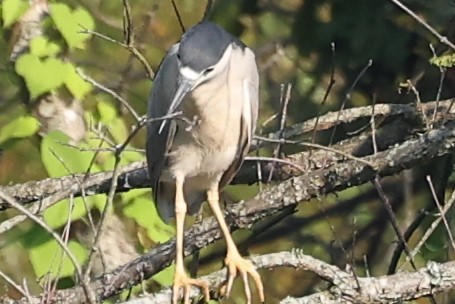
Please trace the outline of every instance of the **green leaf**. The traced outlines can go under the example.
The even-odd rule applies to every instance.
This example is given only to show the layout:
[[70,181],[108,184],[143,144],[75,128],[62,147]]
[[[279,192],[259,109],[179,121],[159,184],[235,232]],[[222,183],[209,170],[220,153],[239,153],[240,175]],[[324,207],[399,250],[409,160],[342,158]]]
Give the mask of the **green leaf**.
[[[152,279],[164,287],[167,286],[171,286],[173,283],[174,279],[175,267],[175,263],[167,267],[153,276],[152,275]],[[214,303],[219,303],[216,301],[209,301],[209,304]]]
[[7,124],[0,129],[0,144],[11,138],[22,138],[30,136],[34,134],[38,131],[39,127],[39,123],[37,119],[31,116],[23,116],[16,118]]
[[[90,165],[91,172],[99,172],[100,168],[96,164],[90,164],[96,152],[90,151],[81,151],[76,148],[67,145],[69,139],[67,135],[59,131],[53,131],[46,135],[41,142],[41,157],[46,170],[51,177],[59,177],[74,173],[81,173],[86,172]],[[68,200],[63,200],[48,209],[44,213],[44,218],[47,224],[53,228],[61,226],[65,224],[69,214],[72,220],[78,219],[86,215],[87,209],[94,205],[101,207],[104,206],[105,199],[105,195],[98,195],[85,198],[75,198],[72,203]]]
[[151,199],[151,190],[149,189],[134,189],[132,190],[118,194],[121,196],[121,201],[125,204],[138,197],[148,195]]
[[450,68],[455,66],[455,53],[451,53],[453,54],[448,54],[436,57],[434,57],[430,59],[430,63],[439,67],[446,68]]
[[[41,157],[44,165],[50,177],[59,177],[74,173],[83,173],[88,169],[95,152],[91,151],[80,151],[76,148],[67,145],[69,141],[69,137],[60,131],[53,131],[45,135],[41,143]],[[92,167],[92,171],[95,171],[96,166]]]
[[24,77],[28,89],[32,98],[34,98],[46,92],[56,89],[62,85],[66,76],[68,70],[65,63],[58,59],[52,57],[42,61],[36,55],[26,54],[20,57],[19,57],[16,63],[16,70],[18,74]]
[[[73,264],[66,254],[63,251],[58,243],[54,239],[49,237],[48,240],[40,244],[34,246],[29,249],[29,257],[35,273],[38,278],[48,274],[53,278],[72,276],[74,274],[75,268]],[[87,250],[75,241],[69,241],[68,246],[69,249],[81,265],[87,258]]]
[[19,19],[29,6],[26,0],[4,0],[2,4],[2,10],[3,28],[7,28],[13,24],[18,19]]
[[123,211],[126,216],[131,218],[135,220],[139,226],[146,228],[148,237],[155,242],[164,242],[170,239],[174,235],[174,231],[173,227],[164,223],[159,216],[156,209],[155,205],[150,197],[147,198],[143,197],[138,197],[133,200],[128,205],[124,207]]
[[114,106],[109,102],[105,100],[101,99],[97,103],[97,109],[100,116],[100,121],[104,124],[108,124],[114,119],[117,117],[117,112]]
[[42,36],[38,36],[33,39],[30,44],[30,53],[38,57],[54,56],[61,52],[61,47],[57,44],[48,40],[46,37]]
[[75,198],[71,201],[70,199],[66,199],[59,202],[45,210],[43,216],[46,223],[52,228],[57,228],[61,227],[66,224],[68,220],[68,216],[70,216],[71,222],[82,218],[87,215],[87,210],[90,210],[93,206],[97,207],[99,211],[103,210],[105,203],[106,199],[106,195],[101,194],[83,198],[81,197]]
[[73,96],[77,98],[77,99],[81,99],[92,90],[92,85],[87,82],[84,80],[77,74],[76,69],[71,63],[67,63],[67,70],[66,77],[64,81],[66,86]]
[[173,264],[168,267],[164,269],[152,277],[154,280],[162,286],[168,286],[172,285],[173,281],[174,274],[175,270],[175,264]]
[[116,108],[112,104],[112,103],[106,100],[99,96],[97,106],[98,112],[100,116],[100,122],[107,126],[108,126],[110,133],[113,137],[116,143],[121,143],[128,137],[129,131],[123,119],[119,117]]
[[84,48],[84,42],[91,36],[87,34],[80,33],[83,29],[92,30],[94,29],[95,25],[94,21],[90,13],[83,8],[79,7],[72,11],[70,9],[66,4],[59,3],[55,3],[50,5],[51,9],[51,15],[54,22],[57,28],[64,38],[70,48]]

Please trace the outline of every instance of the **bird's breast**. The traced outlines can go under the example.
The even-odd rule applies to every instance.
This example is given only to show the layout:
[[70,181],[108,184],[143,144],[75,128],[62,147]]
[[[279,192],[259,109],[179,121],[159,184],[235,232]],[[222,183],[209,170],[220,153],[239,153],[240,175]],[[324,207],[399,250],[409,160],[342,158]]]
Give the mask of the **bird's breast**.
[[240,134],[241,108],[228,98],[228,95],[219,90],[219,94],[205,98],[199,94],[197,101],[193,96],[189,96],[187,100],[183,103],[182,111],[187,121],[178,120],[178,130],[174,138],[168,157],[171,173],[177,169],[188,177],[207,177],[210,181],[211,177],[220,175],[226,171],[235,158],[238,148]]

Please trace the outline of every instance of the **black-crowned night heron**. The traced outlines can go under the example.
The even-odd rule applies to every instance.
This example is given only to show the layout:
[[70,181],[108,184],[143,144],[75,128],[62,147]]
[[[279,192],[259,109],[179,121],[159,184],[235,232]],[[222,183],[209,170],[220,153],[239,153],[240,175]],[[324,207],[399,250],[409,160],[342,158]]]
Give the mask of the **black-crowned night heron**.
[[149,103],[148,118],[158,118],[181,111],[186,120],[176,119],[168,121],[152,121],[148,124],[146,152],[150,176],[154,190],[155,203],[161,217],[166,221],[175,215],[176,219],[176,264],[173,291],[173,303],[177,303],[181,286],[183,287],[185,303],[189,303],[189,290],[192,285],[201,287],[208,301],[208,286],[206,282],[188,277],[185,270],[183,260],[183,242],[184,222],[187,211],[194,213],[198,211],[202,202],[207,200],[219,224],[227,243],[227,252],[225,263],[228,269],[228,277],[225,294],[229,295],[235,276],[239,273],[244,283],[247,302],[251,303],[251,294],[248,284],[248,275],[252,276],[258,289],[260,300],[264,302],[263,286],[259,275],[251,262],[241,257],[229,231],[219,204],[219,193],[232,179],[239,168],[249,148],[255,127],[258,113],[258,74],[254,53],[237,39],[216,24],[209,22],[201,22],[190,29],[183,35],[179,43],[173,45],[163,60],[155,79]]

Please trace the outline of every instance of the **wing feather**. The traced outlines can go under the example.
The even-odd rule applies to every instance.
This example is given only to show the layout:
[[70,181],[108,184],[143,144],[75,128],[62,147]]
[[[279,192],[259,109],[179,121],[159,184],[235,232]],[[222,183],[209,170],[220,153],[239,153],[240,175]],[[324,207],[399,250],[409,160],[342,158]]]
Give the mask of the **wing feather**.
[[[147,137],[146,152],[149,174],[152,184],[155,204],[158,203],[159,188],[160,180],[166,159],[166,155],[171,147],[174,136],[176,132],[176,123],[170,119],[159,133],[162,121],[152,121],[147,124]],[[166,115],[171,103],[174,94],[177,88],[177,81],[178,69],[176,55],[178,48],[178,44],[174,44],[168,52],[161,63],[155,78],[148,104],[148,118],[150,119],[162,117]]]
[[243,99],[241,104],[242,108],[240,120],[240,133],[237,153],[234,160],[227,170],[224,173],[220,182],[220,190],[230,183],[241,166],[245,157],[249,150],[252,139],[255,131],[258,114],[258,93],[259,79],[254,54],[249,48],[244,48],[243,61],[244,65],[238,65],[243,67],[244,74],[242,84]]

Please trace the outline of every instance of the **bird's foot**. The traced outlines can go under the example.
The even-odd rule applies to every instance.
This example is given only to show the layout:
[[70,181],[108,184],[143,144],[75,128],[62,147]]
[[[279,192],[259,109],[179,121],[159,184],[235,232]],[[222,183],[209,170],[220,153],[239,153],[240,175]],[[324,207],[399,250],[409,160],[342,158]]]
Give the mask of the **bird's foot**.
[[265,301],[263,285],[260,276],[252,262],[248,260],[241,257],[237,250],[234,252],[228,252],[227,257],[226,255],[225,263],[228,269],[228,280],[226,284],[222,288],[221,292],[227,296],[229,296],[232,288],[234,278],[238,275],[236,274],[239,273],[242,279],[244,284],[244,289],[247,302],[245,303],[250,304],[251,302],[251,291],[249,286],[248,277],[249,274],[252,277],[254,281],[259,294],[259,297],[262,304]]
[[180,293],[180,288],[183,288],[183,294],[184,304],[190,304],[190,299],[191,287],[194,286],[199,288],[203,294],[206,302],[210,301],[209,288],[208,282],[201,280],[190,278],[184,271],[180,271],[175,273],[173,288],[172,303],[177,304],[179,299]]

